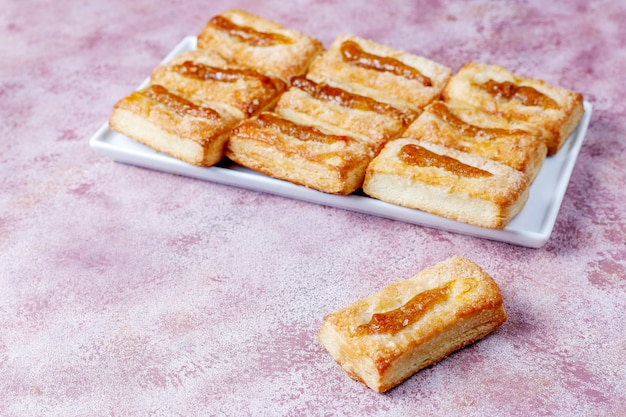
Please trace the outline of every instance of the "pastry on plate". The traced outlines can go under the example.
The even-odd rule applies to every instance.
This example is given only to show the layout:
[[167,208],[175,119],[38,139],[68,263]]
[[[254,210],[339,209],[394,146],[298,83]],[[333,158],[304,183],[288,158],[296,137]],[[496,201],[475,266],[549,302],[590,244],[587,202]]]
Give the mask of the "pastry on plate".
[[482,227],[500,229],[504,228],[523,208],[528,198],[530,181],[527,175],[502,163],[487,158],[481,155],[468,153],[428,142],[409,138],[402,138],[388,142],[368,167],[362,190],[371,197],[397,205],[417,209],[462,222]]
[[481,154],[486,157],[503,163],[525,173],[533,181],[543,164],[547,151],[541,132],[528,123],[514,121],[489,113],[485,112],[478,108],[457,102],[449,103],[438,100],[430,104],[410,126],[404,131],[403,136],[434,143],[466,152]]
[[480,64],[471,62],[462,67],[450,80],[443,93],[445,101],[461,101],[480,108],[488,112],[498,114],[507,118],[530,123],[543,130],[548,156],[554,155],[560,149],[579,123],[584,113],[582,96],[578,93],[559,87],[551,85],[542,80],[520,76],[501,66]]
[[194,165],[203,166],[212,166],[224,157],[224,149],[230,130],[238,120],[230,113],[221,109],[212,108],[180,96],[159,85],[150,85],[145,88],[134,92],[120,100],[115,105],[109,121],[110,128],[152,148]]
[[421,369],[436,363],[452,353],[486,336],[507,320],[500,290],[494,280],[476,264],[462,257],[454,257],[423,270],[411,278],[394,282],[383,288],[378,292],[338,310],[325,317],[318,337],[321,343],[349,376],[378,392],[384,392],[398,385]]
[[430,59],[398,50],[375,42],[352,35],[340,35],[325,52],[314,60],[307,74],[308,78],[319,83],[323,82],[378,101],[389,104],[405,112],[419,112],[429,103],[439,97],[441,92],[452,74],[451,69]]
[[313,124],[324,126],[328,129],[341,131],[346,135],[354,136],[371,144],[378,150],[388,141],[397,137],[414,117],[413,113],[406,113],[390,105],[365,96],[352,93],[338,87],[332,86],[323,82],[318,83],[304,76],[292,78],[289,90],[281,96],[274,111],[290,119],[298,119]]
[[265,112],[256,117],[245,120],[232,131],[226,151],[228,157],[239,164],[272,177],[288,181],[324,192],[335,194],[350,194],[361,186],[367,165],[374,156],[374,152],[370,146],[355,138],[298,120],[292,120],[275,113]]
[[288,81],[291,77],[303,74],[316,56],[324,50],[323,45],[319,40],[295,30],[286,28],[276,22],[240,10],[232,9],[215,16],[206,25],[198,36],[197,45],[199,49],[211,49],[232,62],[251,67],[263,73]]
[[157,67],[151,75],[150,80],[152,84],[159,84],[180,95],[214,107],[223,107],[240,119],[252,116],[273,106],[287,85],[280,79],[263,74],[253,69],[239,65],[230,63],[212,51],[204,50],[185,51],[168,62]]

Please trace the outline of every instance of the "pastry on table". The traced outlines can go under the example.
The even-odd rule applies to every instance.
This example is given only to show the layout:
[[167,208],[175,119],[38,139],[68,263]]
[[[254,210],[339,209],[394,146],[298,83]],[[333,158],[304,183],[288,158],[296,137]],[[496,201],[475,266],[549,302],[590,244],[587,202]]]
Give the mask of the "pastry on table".
[[408,113],[418,113],[429,103],[439,97],[441,92],[452,74],[451,69],[439,63],[421,56],[411,54],[365,39],[352,35],[340,35],[325,52],[314,60],[307,74],[308,78],[319,83],[323,82],[390,105]]
[[555,155],[580,122],[584,112],[582,96],[578,93],[559,87],[551,85],[542,80],[520,76],[501,66],[476,63],[471,62],[462,67],[450,80],[443,93],[445,101],[461,101],[480,108],[488,112],[498,114],[510,119],[519,120],[530,123],[541,129],[544,133],[548,156]]
[[437,100],[430,104],[410,126],[404,131],[403,136],[434,143],[466,152],[476,153],[505,164],[525,173],[532,182],[541,168],[547,153],[547,149],[540,131],[527,123],[514,121],[483,111],[479,108],[458,102],[450,103]]
[[168,62],[157,67],[151,75],[150,80],[151,84],[159,84],[178,94],[215,107],[222,107],[235,115],[239,119],[250,117],[272,107],[286,87],[285,83],[280,79],[263,74],[253,69],[239,65],[230,63],[216,53],[206,50],[185,51]]
[[395,138],[403,131],[414,117],[413,113],[406,113],[386,103],[380,102],[372,98],[352,93],[341,88],[332,86],[323,82],[318,83],[304,76],[292,78],[289,90],[281,96],[274,111],[288,118],[300,120],[326,127],[360,139],[373,145],[378,152],[387,141]]
[[502,163],[487,158],[481,155],[468,153],[428,142],[409,138],[401,138],[389,142],[368,166],[362,190],[371,197],[397,205],[417,209],[462,222],[486,228],[502,229],[521,211],[528,199],[530,181],[527,175]]
[[367,165],[375,155],[370,145],[355,138],[298,120],[293,120],[271,112],[263,112],[259,116],[245,120],[232,131],[226,150],[226,156],[239,164],[272,177],[288,181],[324,192],[335,194],[350,194],[361,186]]
[[383,288],[378,292],[355,302],[330,314],[324,318],[318,339],[336,361],[349,376],[378,392],[384,392],[398,385],[418,371],[439,361],[448,355],[486,336],[507,320],[500,290],[495,281],[476,264],[462,257],[454,257],[423,270],[409,279],[397,281]]
[[206,25],[198,36],[197,43],[198,49],[211,49],[219,54],[229,61],[254,68],[263,73],[280,78],[287,82],[291,77],[303,74],[315,57],[325,49],[319,40],[295,30],[286,28],[276,22],[240,10],[232,9],[215,16]]
[[134,92],[120,100],[115,105],[109,121],[110,128],[154,149],[168,154],[190,164],[201,166],[212,166],[224,157],[224,149],[231,129],[239,120],[230,113],[222,109],[209,107],[180,96],[159,85],[150,85],[145,88]]

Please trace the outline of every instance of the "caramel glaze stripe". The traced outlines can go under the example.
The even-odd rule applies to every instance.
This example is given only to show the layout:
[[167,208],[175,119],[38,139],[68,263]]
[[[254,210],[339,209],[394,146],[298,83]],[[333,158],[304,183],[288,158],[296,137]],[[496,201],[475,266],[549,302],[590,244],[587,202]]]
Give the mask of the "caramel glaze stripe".
[[209,107],[199,106],[184,98],[169,91],[164,87],[160,85],[151,85],[142,92],[146,97],[165,106],[180,116],[190,116],[216,120],[221,119],[221,115],[215,110]]
[[414,119],[413,115],[405,113],[394,107],[388,104],[380,102],[371,98],[351,93],[345,90],[331,86],[325,83],[317,83],[303,76],[297,76],[290,79],[291,85],[307,93],[316,99],[340,104],[342,106],[354,109],[375,112],[379,114],[389,116],[401,122],[402,126],[406,126]]
[[512,82],[506,81],[500,83],[493,80],[490,80],[480,85],[482,89],[498,99],[510,101],[514,99],[526,106],[539,106],[545,108],[558,108],[558,104],[553,99],[529,86],[519,86]]
[[262,113],[255,119],[255,123],[262,128],[269,128],[278,130],[283,134],[296,138],[301,141],[313,141],[321,143],[330,144],[340,141],[347,142],[353,139],[347,136],[329,135],[314,127],[297,124],[291,121],[279,117],[270,113]]
[[366,52],[361,48],[359,44],[350,40],[348,40],[342,43],[340,50],[344,61],[356,66],[382,72],[388,72],[412,80],[420,81],[424,86],[428,87],[432,86],[432,82],[430,78],[424,75],[416,69],[405,64],[395,58],[387,57],[383,57]]
[[418,321],[436,305],[445,301],[449,296],[455,281],[453,280],[442,286],[421,292],[416,295],[405,304],[398,308],[382,313],[377,313],[373,314],[369,322],[358,326],[355,333],[356,336],[379,334],[396,334],[408,326]]
[[209,23],[215,27],[240,40],[253,46],[273,46],[279,44],[288,44],[293,43],[292,39],[279,33],[260,32],[250,27],[241,26],[236,24],[224,16],[219,15],[212,18]]
[[442,120],[465,136],[472,137],[478,137],[492,140],[505,135],[521,134],[526,132],[519,130],[510,130],[499,128],[482,128],[465,122],[451,112],[449,108],[444,103],[436,102],[430,106],[430,110],[438,117]]
[[444,169],[460,176],[472,178],[485,177],[494,175],[487,171],[465,164],[458,160],[446,155],[440,155],[415,144],[407,144],[402,147],[399,153],[399,159],[406,163],[422,167],[435,167]]
[[282,82],[248,68],[219,68],[187,60],[180,64],[172,65],[172,70],[179,73],[184,76],[201,80],[208,80],[226,82],[235,82],[241,79],[250,78],[259,80],[262,84],[270,86],[278,91],[282,85]]

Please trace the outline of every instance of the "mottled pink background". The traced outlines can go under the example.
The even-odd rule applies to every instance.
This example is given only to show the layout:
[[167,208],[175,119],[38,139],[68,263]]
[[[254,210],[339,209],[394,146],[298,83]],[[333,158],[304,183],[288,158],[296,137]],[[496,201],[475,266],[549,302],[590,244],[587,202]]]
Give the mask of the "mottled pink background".
[[[313,416],[624,416],[626,407],[626,231],[625,227],[626,117],[626,6],[620,1],[334,1],[99,1],[3,1],[0,7],[0,270],[0,416],[254,415]],[[530,249],[469,237],[115,163],[91,150],[87,141],[108,117],[114,102],[135,88],[184,36],[198,34],[210,17],[230,7],[239,7],[318,37],[327,46],[339,33],[352,33],[445,63],[454,69],[471,60],[504,65],[515,71],[579,91],[594,105],[593,117],[551,238],[542,249]],[[492,335],[421,372],[388,394],[380,395],[348,379],[315,339],[324,315],[449,256],[465,255],[485,268],[501,286],[510,319]]]

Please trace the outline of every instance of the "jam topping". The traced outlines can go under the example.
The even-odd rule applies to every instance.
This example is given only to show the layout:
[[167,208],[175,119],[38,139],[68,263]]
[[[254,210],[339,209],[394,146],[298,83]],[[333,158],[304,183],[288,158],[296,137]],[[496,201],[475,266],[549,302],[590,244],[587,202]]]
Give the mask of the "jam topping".
[[274,86],[274,82],[271,78],[251,69],[245,68],[220,68],[190,61],[185,61],[181,64],[174,65],[172,69],[184,76],[201,80],[206,80],[226,82],[237,82],[238,80],[251,78],[256,79],[264,84]]
[[511,134],[512,132],[506,129],[494,128],[482,128],[465,122],[459,118],[459,117],[452,113],[446,105],[440,102],[436,102],[429,108],[432,112],[449,125],[458,131],[463,135],[471,137],[480,137],[490,139],[494,139],[499,136]]
[[356,66],[382,72],[388,72],[408,79],[417,81],[428,87],[433,85],[431,79],[421,73],[416,69],[392,57],[383,57],[366,52],[361,48],[359,44],[350,40],[343,42],[340,49],[344,61]]
[[441,155],[414,144],[407,144],[402,147],[398,155],[401,160],[406,163],[422,167],[434,167],[441,168],[454,173],[459,176],[475,178],[480,177],[488,177],[494,175],[489,172],[463,163],[461,161],[445,155]]
[[145,96],[167,107],[180,116],[186,116],[186,115],[216,120],[221,118],[220,114],[216,111],[208,107],[199,106],[184,98],[170,92],[162,86],[158,85],[151,85],[142,92]]
[[262,113],[256,118],[255,123],[262,128],[270,128],[278,130],[283,134],[296,138],[302,141],[313,141],[322,143],[331,144],[340,141],[347,141],[351,140],[348,136],[328,135],[316,128],[311,126],[300,125],[286,119],[277,116],[271,113]]
[[519,86],[512,82],[506,81],[500,83],[493,80],[490,80],[481,85],[483,89],[498,99],[503,100],[516,100],[527,106],[537,106],[545,108],[557,108],[558,104],[553,99],[531,87],[527,86]]
[[238,25],[225,17],[219,15],[212,18],[209,23],[218,28],[226,32],[231,36],[235,37],[241,41],[249,44],[253,46],[271,46],[279,44],[287,44],[292,43],[292,40],[288,37],[278,33],[260,32],[252,28]]
[[336,102],[342,106],[354,109],[375,112],[379,114],[386,115],[400,121],[403,125],[407,125],[412,119],[411,115],[406,114],[392,106],[380,102],[368,97],[354,94],[342,89],[334,87],[324,83],[317,83],[303,76],[291,78],[291,85],[292,85],[304,91],[313,97],[317,99],[329,102]]
[[436,305],[443,302],[449,297],[454,281],[451,281],[440,287],[424,291],[416,295],[401,307],[382,313],[377,313],[373,314],[369,322],[365,324],[359,325],[356,329],[356,336],[379,334],[395,334],[402,330],[406,327],[418,321]]

